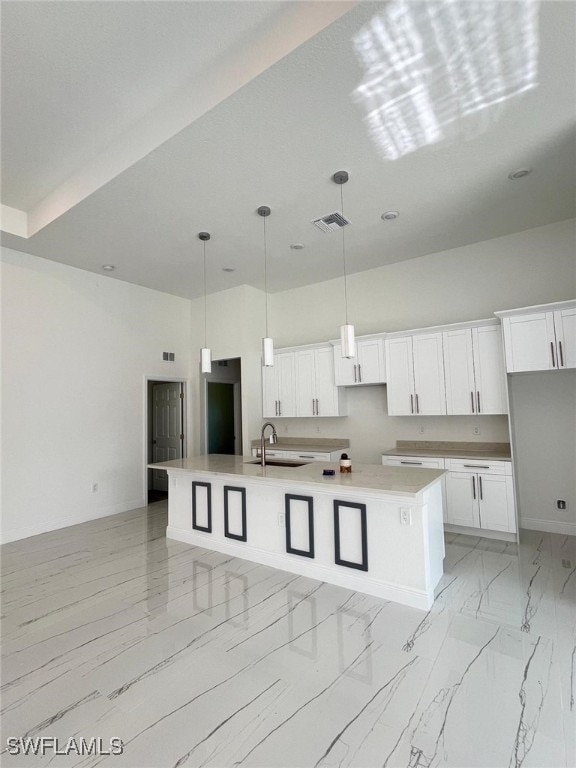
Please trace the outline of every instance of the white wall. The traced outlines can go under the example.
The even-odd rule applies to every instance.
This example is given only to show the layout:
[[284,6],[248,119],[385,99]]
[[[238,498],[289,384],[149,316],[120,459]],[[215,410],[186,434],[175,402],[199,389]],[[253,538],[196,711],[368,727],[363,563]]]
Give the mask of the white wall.
[[[510,375],[509,382],[513,420],[513,440],[521,527],[576,535],[576,370],[540,372]],[[563,511],[556,508],[556,499],[567,500],[567,509]]]
[[[4,248],[2,252],[2,434],[3,458],[2,511],[2,541],[8,541],[140,506],[144,503],[145,377],[189,378],[190,346],[190,303],[185,300]],[[175,351],[176,363],[163,363],[162,351]],[[90,491],[94,481],[100,486],[97,494]]]

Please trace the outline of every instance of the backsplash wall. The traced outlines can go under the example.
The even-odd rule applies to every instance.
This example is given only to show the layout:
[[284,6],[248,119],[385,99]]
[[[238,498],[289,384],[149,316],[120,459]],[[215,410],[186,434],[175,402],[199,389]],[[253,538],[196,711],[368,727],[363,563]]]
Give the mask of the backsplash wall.
[[[353,460],[364,463],[380,463],[382,451],[394,447],[397,440],[447,440],[473,442],[509,442],[508,418],[504,416],[390,417],[387,413],[386,387],[381,385],[351,388],[347,390],[348,417],[328,418],[274,419],[279,436],[300,437],[341,437],[350,439],[350,454]],[[473,435],[474,426],[480,427],[480,435]],[[421,425],[424,429],[424,433],[419,432]]]

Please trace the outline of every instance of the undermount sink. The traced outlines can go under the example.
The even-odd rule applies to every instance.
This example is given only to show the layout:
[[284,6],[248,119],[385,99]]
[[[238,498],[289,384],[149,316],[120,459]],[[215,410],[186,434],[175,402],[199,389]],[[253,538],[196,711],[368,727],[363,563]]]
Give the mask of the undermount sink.
[[[287,467],[298,467],[306,465],[311,462],[297,462],[289,460],[269,459],[266,459],[266,466]],[[261,464],[259,459],[245,463],[257,465]]]

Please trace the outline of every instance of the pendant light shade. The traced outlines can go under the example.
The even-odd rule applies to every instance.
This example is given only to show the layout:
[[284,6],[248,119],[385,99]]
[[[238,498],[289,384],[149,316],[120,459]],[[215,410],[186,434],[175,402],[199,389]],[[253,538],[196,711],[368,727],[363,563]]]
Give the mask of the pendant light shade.
[[200,351],[201,374],[211,373],[211,351],[207,344],[207,303],[206,280],[206,243],[211,237],[208,232],[200,232],[198,235],[199,239],[203,242],[203,271],[204,293],[204,346]]
[[[345,230],[342,227],[342,247],[343,269],[345,312],[345,323],[340,327],[341,349],[341,354],[343,358],[354,358],[356,354],[356,349],[354,325],[349,323],[348,318],[347,274],[346,263]],[[337,171],[333,176],[333,181],[340,186],[341,208],[341,212],[344,217],[343,186],[348,180],[349,176],[348,171]]]
[[354,358],[356,354],[356,349],[354,325],[347,323],[340,327],[341,348],[341,353],[343,358]]
[[264,280],[265,302],[265,336],[262,340],[262,365],[265,367],[270,367],[274,365],[274,355],[273,340],[268,334],[268,302],[267,279],[267,245],[266,218],[271,214],[271,209],[267,206],[260,206],[257,211],[263,220],[263,241],[264,263]]

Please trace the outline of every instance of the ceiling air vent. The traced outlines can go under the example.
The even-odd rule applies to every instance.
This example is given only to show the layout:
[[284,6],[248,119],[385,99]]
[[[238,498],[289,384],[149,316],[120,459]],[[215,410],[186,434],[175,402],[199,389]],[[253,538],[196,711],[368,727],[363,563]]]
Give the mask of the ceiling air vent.
[[312,221],[312,223],[325,233],[336,231],[351,223],[341,212],[335,211]]

